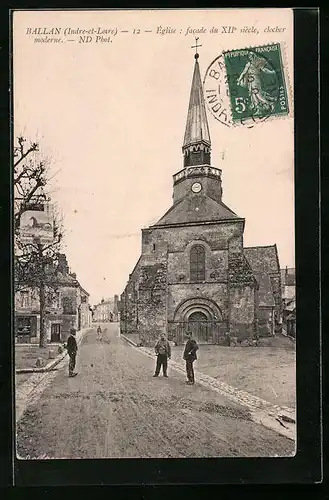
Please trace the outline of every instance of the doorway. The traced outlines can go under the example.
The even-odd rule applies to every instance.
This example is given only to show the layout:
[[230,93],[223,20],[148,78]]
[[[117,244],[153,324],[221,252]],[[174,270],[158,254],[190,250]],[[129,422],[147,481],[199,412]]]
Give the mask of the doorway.
[[193,337],[197,339],[201,343],[208,343],[210,336],[210,331],[208,319],[204,313],[200,311],[194,311],[188,318],[188,328],[193,332]]
[[59,323],[52,323],[51,326],[51,342],[56,343],[60,343],[61,339],[61,324]]

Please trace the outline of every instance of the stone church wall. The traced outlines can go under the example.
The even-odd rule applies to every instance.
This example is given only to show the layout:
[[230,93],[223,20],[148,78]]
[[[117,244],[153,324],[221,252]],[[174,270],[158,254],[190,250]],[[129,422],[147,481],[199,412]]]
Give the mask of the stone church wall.
[[256,322],[257,288],[257,284],[255,280],[253,272],[244,254],[240,249],[239,242],[235,239],[231,239],[229,247],[229,267],[228,271],[229,287],[229,302],[230,316],[229,320],[230,326],[230,335],[237,337],[239,341],[243,340],[254,335]]
[[282,323],[283,307],[281,289],[281,277],[279,272],[274,275],[270,276],[272,290],[274,298],[275,304],[275,311],[274,309],[275,321],[276,325],[278,325]]
[[[217,319],[223,322],[228,333],[240,341],[255,334],[257,325],[257,283],[249,263],[243,252],[243,224],[239,221],[235,223],[225,223],[216,225],[192,226],[177,228],[151,228],[142,230],[142,245],[143,253],[129,280],[125,292],[126,313],[123,317],[121,330],[127,334],[137,332],[143,345],[153,346],[161,331],[167,333],[169,322],[183,320],[175,316],[176,309],[185,301],[203,299],[213,301],[218,307],[221,313]],[[201,283],[190,283],[190,248],[197,243],[204,244],[206,256],[206,274],[205,281]],[[273,274],[271,280],[273,289],[278,291],[278,307],[280,299],[280,280]]]
[[227,284],[223,283],[204,283],[182,284],[169,284],[168,291],[168,320],[171,321],[175,320],[180,322],[183,318],[175,317],[175,312],[179,305],[183,302],[190,299],[196,299],[196,303],[198,298],[205,299],[210,299],[216,303],[222,314],[222,316],[216,319],[220,321],[224,321],[228,320],[228,303]]
[[227,250],[211,250],[209,245],[202,240],[194,240],[187,245],[183,251],[178,251],[170,252],[168,256],[168,279],[169,283],[190,283],[190,250],[193,244],[203,244],[205,248],[206,273],[205,280],[207,282],[227,281],[228,258],[228,254]]
[[254,287],[248,286],[236,287],[230,287],[229,293],[230,309],[230,332],[231,336],[236,336],[239,342],[254,335],[255,321],[255,292]]
[[227,250],[229,240],[236,236],[240,241],[240,246],[242,247],[243,222],[238,221],[233,223],[210,224],[194,226],[180,227],[169,227],[157,228],[155,227],[142,231],[142,251],[143,255],[150,254],[157,249],[158,245],[167,243],[169,252],[184,251],[186,247],[191,241],[198,240],[205,241],[212,250]]
[[154,346],[155,341],[158,339],[160,333],[166,333],[167,288],[167,265],[165,260],[161,262],[155,263],[141,267],[141,274],[139,286],[138,315],[138,331],[140,340],[144,346]]

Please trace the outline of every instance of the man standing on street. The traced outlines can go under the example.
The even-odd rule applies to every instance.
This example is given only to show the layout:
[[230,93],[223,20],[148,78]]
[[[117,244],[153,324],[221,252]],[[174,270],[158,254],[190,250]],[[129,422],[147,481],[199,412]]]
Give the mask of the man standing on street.
[[69,361],[69,377],[73,377],[77,375],[77,374],[74,370],[76,362],[76,356],[78,347],[77,346],[76,337],[75,339],[76,333],[76,331],[73,327],[70,331],[70,334],[67,340],[66,349],[67,349],[70,360]]
[[196,352],[199,348],[196,341],[192,338],[192,332],[188,330],[186,335],[188,339],[186,343],[184,351],[183,358],[186,362],[186,369],[187,377],[188,379],[186,383],[189,385],[194,385],[195,382],[194,375],[193,363],[197,358]]
[[160,338],[156,344],[155,347],[155,352],[157,356],[157,360],[155,373],[152,377],[156,377],[160,374],[161,365],[163,370],[163,375],[166,379],[167,377],[167,362],[169,358],[170,360],[171,354],[171,348],[169,343],[166,339],[164,334],[162,333],[161,332]]
[[101,341],[102,339],[102,330],[100,324],[97,329],[97,340]]

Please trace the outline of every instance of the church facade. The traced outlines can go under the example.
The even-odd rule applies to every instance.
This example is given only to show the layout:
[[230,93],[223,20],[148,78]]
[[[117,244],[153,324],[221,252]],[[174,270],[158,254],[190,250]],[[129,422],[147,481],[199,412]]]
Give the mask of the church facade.
[[138,334],[142,345],[153,345],[160,332],[165,332],[169,339],[179,344],[184,343],[184,334],[188,328],[193,330],[194,335],[200,343],[226,344],[231,337],[239,341],[261,335],[274,335],[276,325],[280,325],[282,313],[280,267],[276,245],[246,248],[243,243],[245,221],[224,204],[222,197],[221,169],[211,166],[211,143],[198,60],[199,55],[195,53],[195,61],[183,148],[183,168],[173,176],[173,205],[156,224],[142,230],[141,255],[130,275],[125,289],[120,298],[120,329],[122,334]]

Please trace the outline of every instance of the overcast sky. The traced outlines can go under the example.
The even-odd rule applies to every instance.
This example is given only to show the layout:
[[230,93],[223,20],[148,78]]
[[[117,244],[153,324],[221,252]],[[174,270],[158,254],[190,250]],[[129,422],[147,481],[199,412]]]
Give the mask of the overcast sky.
[[[14,107],[15,133],[39,141],[44,153],[53,159],[52,172],[57,174],[52,181],[53,197],[64,215],[65,233],[64,249],[71,269],[91,296],[92,303],[122,291],[140,253],[141,241],[141,228],[157,221],[172,204],[172,175],[183,167],[182,148],[194,61],[192,45],[196,42],[192,34],[185,34],[188,27],[209,29],[222,25],[234,25],[238,28],[234,34],[200,34],[200,66],[202,77],[210,63],[225,49],[242,48],[277,42],[282,44],[286,75],[291,89],[293,83],[292,10],[260,10],[186,11],[92,11],[50,11],[16,12],[14,16]],[[226,127],[207,113],[212,143],[212,165],[222,169],[224,203],[246,220],[244,246],[277,244],[281,267],[294,267],[294,219],[293,116],[275,119],[253,127]],[[117,29],[118,33],[108,42],[79,43],[77,35],[62,35],[66,27],[73,29]],[[60,27],[63,43],[35,42],[41,35],[28,34],[28,28]],[[246,25],[260,31],[257,35],[238,32]],[[156,34],[158,26],[176,29],[176,33]],[[264,33],[267,26],[285,28],[283,32]]]

